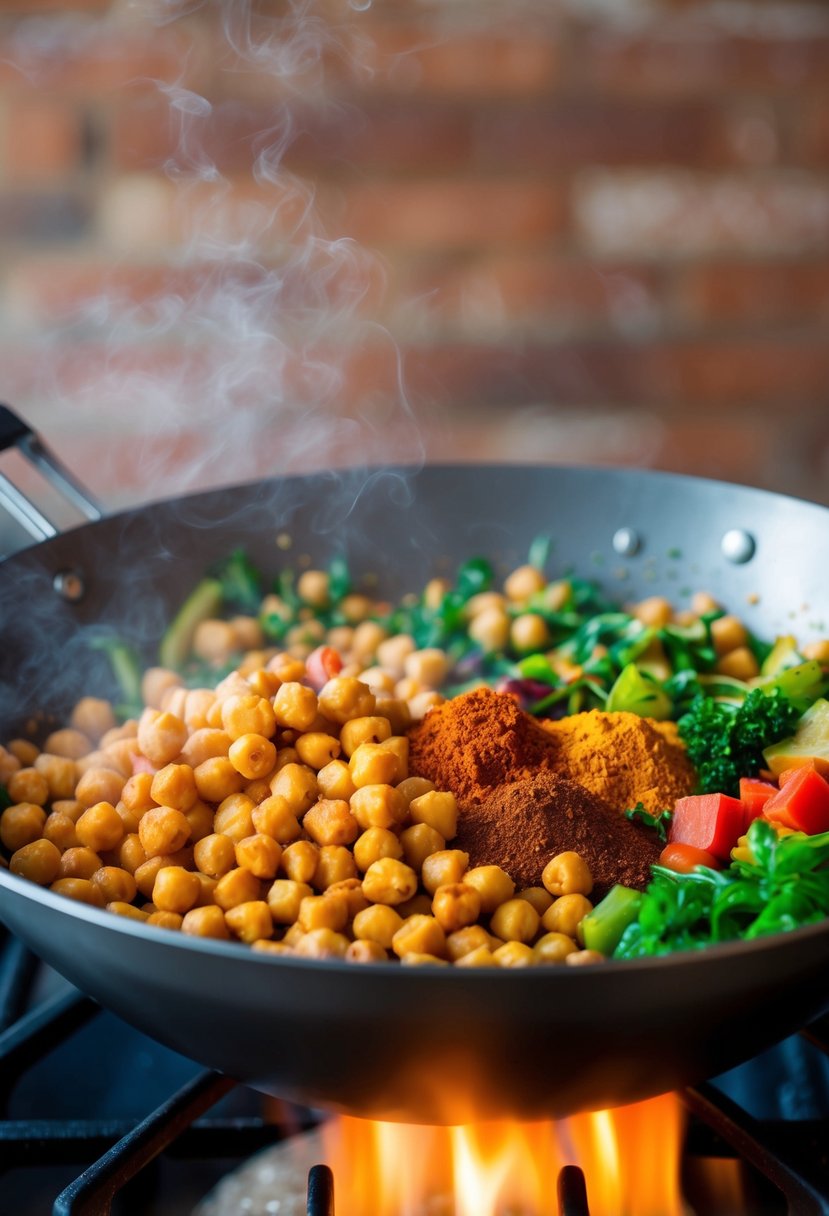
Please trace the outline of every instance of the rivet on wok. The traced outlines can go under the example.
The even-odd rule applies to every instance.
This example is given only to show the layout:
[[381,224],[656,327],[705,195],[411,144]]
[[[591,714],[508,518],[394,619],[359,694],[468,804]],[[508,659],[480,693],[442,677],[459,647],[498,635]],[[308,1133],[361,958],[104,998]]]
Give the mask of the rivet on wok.
[[83,596],[85,592],[85,585],[81,576],[76,571],[68,570],[59,572],[53,577],[53,588],[62,598],[70,602],[78,602]]
[[634,528],[624,527],[617,530],[612,539],[612,545],[615,552],[621,556],[629,557],[634,555],[640,550],[642,543],[641,537]]
[[721,543],[721,550],[726,559],[736,564],[742,564],[748,562],[754,555],[756,548],[756,543],[752,535],[743,529],[731,529],[723,537]]

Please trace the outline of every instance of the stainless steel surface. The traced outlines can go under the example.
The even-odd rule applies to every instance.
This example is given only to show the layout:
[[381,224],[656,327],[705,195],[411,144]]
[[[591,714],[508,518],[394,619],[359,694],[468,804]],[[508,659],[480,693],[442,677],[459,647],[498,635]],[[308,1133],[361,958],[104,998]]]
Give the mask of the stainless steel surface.
[[[0,916],[59,971],[125,1018],[168,1045],[252,1084],[303,1102],[382,1117],[437,1122],[507,1114],[530,1118],[625,1102],[699,1080],[747,1058],[829,1007],[829,922],[765,940],[719,947],[699,954],[589,968],[497,972],[341,964],[261,957],[240,946],[183,938],[73,903],[0,871]],[[794,633],[804,640],[824,633],[829,572],[815,557],[825,547],[829,509],[740,487],[630,470],[437,466],[277,479],[160,504],[77,529],[15,556],[0,567],[0,737],[44,704],[57,713],[81,694],[106,688],[106,672],[91,658],[86,639],[110,622],[152,660],[162,627],[207,565],[243,544],[259,564],[274,571],[307,555],[316,563],[345,552],[358,576],[372,573],[389,596],[412,590],[475,552],[497,557],[502,574],[521,561],[539,532],[552,535],[551,574],[577,570],[622,602],[660,593],[683,605],[697,588],[711,592],[759,634]],[[751,563],[735,565],[722,554],[721,537],[736,526],[752,533],[757,551]],[[75,566],[88,573],[87,595],[74,605],[51,590],[55,573]],[[644,540],[638,553],[622,559],[612,541],[619,528],[634,529]],[[293,543],[283,554],[275,538],[288,533]]]

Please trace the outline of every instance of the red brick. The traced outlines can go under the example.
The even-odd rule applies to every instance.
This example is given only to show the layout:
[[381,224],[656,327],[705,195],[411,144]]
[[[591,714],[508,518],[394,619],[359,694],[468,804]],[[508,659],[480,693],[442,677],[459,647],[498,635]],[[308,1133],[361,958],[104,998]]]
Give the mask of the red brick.
[[7,180],[22,184],[48,181],[62,175],[70,174],[78,168],[82,145],[80,115],[63,101],[46,98],[28,97],[13,100],[6,111],[3,159]]
[[[825,166],[829,163],[829,91],[825,88],[801,99],[797,112],[796,142],[797,152],[805,164],[814,164]],[[826,70],[829,77],[829,63]]]
[[773,326],[786,330],[796,326],[825,325],[829,320],[829,258],[805,262],[772,261],[738,262],[727,260],[714,264],[687,266],[681,271],[676,294],[676,305],[679,316],[694,325]]
[[706,178],[683,172],[603,172],[598,170],[585,174],[575,182],[574,205],[577,226],[587,248],[603,254],[681,257],[725,252],[796,253],[829,248],[829,191],[822,178],[802,172],[734,175]]
[[330,218],[330,227],[374,248],[391,246],[424,250],[463,248],[511,243],[518,246],[552,240],[561,232],[566,220],[565,200],[558,186],[537,180],[511,181],[499,178],[421,179],[410,181],[354,182],[342,187],[340,198],[323,207],[323,214]]

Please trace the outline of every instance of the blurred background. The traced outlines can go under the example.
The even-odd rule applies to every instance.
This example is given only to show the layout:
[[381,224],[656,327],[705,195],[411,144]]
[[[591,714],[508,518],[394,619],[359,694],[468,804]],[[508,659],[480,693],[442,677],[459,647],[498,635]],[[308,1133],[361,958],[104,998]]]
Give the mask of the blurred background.
[[0,396],[19,410],[109,508],[282,471],[397,459],[515,460],[642,465],[745,482],[829,502],[829,6],[821,0],[510,0],[374,0],[233,0],[198,3],[157,0],[0,0]]

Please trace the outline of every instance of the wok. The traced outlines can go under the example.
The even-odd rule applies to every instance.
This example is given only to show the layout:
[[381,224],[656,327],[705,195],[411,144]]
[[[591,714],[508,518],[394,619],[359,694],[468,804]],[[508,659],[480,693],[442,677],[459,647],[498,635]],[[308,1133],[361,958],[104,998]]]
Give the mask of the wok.
[[[435,1123],[508,1116],[533,1119],[622,1104],[699,1081],[747,1059],[829,1009],[829,921],[758,941],[722,945],[697,954],[580,968],[492,971],[351,964],[262,956],[242,946],[164,932],[75,903],[0,870],[0,915],[10,930],[73,983],[153,1038],[254,1087],[309,1105],[378,1118]],[[593,577],[620,601],[660,593],[680,602],[693,589],[706,588],[763,636],[792,632],[805,641],[824,628],[819,618],[829,599],[829,569],[814,557],[825,550],[829,510],[749,488],[653,472],[593,468],[433,466],[276,478],[150,505],[76,528],[14,555],[0,565],[0,738],[6,738],[40,710],[60,714],[81,693],[106,691],[106,674],[87,642],[102,626],[114,626],[152,657],[160,630],[208,565],[242,544],[266,570],[311,554],[316,564],[344,551],[356,573],[376,573],[389,596],[414,589],[476,552],[498,557],[503,573],[525,558],[530,540],[543,531],[554,537],[552,567]],[[276,534],[289,534],[293,543],[286,557],[275,544]]]

